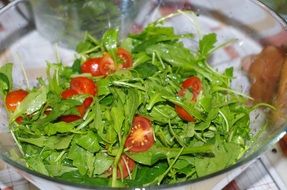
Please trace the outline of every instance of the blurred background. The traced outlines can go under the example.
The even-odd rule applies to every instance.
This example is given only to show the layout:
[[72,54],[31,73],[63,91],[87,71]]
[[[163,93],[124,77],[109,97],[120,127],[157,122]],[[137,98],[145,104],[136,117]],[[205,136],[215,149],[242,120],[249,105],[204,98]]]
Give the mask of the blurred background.
[[259,0],[274,10],[278,13],[280,13],[283,18],[286,19],[287,19],[287,0]]

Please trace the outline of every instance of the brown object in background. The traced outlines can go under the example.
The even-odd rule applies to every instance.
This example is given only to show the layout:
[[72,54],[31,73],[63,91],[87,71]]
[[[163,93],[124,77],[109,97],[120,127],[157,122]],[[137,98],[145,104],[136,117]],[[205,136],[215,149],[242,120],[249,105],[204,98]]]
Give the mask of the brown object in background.
[[[274,123],[279,126],[283,125],[287,120],[287,56],[282,49],[278,48],[274,46],[267,46],[257,55],[251,55],[242,60],[242,65],[244,70],[248,72],[250,81],[251,82],[250,93],[251,97],[253,97],[256,102],[260,102],[273,103],[276,109],[272,114],[271,118]],[[287,134],[278,142],[284,154],[287,156]]]
[[276,108],[276,109],[272,114],[272,120],[278,124],[280,125],[287,121],[287,58],[286,56],[284,64],[281,69],[281,73],[277,95],[274,100],[274,105]]
[[287,156],[287,134],[285,134],[283,138],[280,139],[279,144],[281,148],[284,155]]
[[250,95],[254,98],[256,102],[262,102],[271,103],[272,99],[275,94],[277,90],[281,69],[284,62],[285,57],[284,52],[280,49],[273,46],[267,46],[255,57],[249,69],[249,76],[251,84]]

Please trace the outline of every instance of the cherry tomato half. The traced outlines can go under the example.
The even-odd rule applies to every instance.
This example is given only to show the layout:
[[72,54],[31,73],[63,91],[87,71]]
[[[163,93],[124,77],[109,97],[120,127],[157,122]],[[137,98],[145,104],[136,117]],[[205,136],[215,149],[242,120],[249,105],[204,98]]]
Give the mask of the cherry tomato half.
[[[178,93],[179,96],[183,96],[185,95],[187,90],[191,89],[193,96],[191,101],[196,101],[197,97],[202,89],[202,85],[201,81],[198,77],[194,76],[192,76],[183,81],[183,82],[181,86],[182,87],[180,91]],[[191,115],[183,108],[181,106],[175,105],[175,109],[180,118],[186,121],[190,122],[195,121],[194,117]]]
[[103,74],[100,71],[100,65],[102,58],[91,58],[87,60],[81,65],[81,72],[84,73],[89,73],[93,75],[94,76],[100,76]]
[[130,68],[132,65],[132,57],[131,53],[126,50],[127,49],[122,48],[118,48],[117,50],[117,54],[118,56],[122,61],[122,68]]
[[131,130],[129,134],[125,143],[125,147],[129,149],[129,151],[136,152],[141,152],[146,151],[150,148],[151,148],[154,143],[154,138],[152,126],[151,121],[145,117],[141,116],[136,116],[133,121]]
[[97,95],[96,94],[96,84],[90,79],[86,77],[74,77],[76,78],[72,78],[70,82],[70,88],[75,91],[79,94],[89,94],[93,96]]
[[186,121],[190,122],[195,121],[193,117],[194,116],[192,116],[183,108],[181,106],[175,105],[175,109],[180,118]]
[[75,90],[71,89],[67,89],[65,90],[61,93],[61,97],[64,99],[67,99],[72,97],[73,96],[78,94]]
[[14,120],[19,124],[21,124],[23,122],[24,118],[21,116],[18,117]]
[[[76,107],[79,113],[79,115],[65,115],[60,117],[60,120],[67,122],[72,122],[77,120],[84,116],[85,113],[87,109],[91,104],[93,100],[93,98],[91,97],[87,97],[82,104]],[[64,99],[67,99],[72,97],[73,96],[79,94],[74,90],[70,89],[66,89],[61,93],[61,97]]]
[[[76,115],[64,115],[59,118],[62,121],[64,121],[68,123],[71,122],[75,121],[82,118],[80,117],[82,116]],[[65,90],[61,93],[61,97],[64,99],[68,99],[72,97],[73,96],[78,94],[75,90],[71,89],[67,89]],[[84,114],[84,110],[82,105],[78,106],[77,105],[77,110],[78,110],[80,115]]]
[[[134,160],[130,159],[129,157],[124,154],[122,154],[120,159],[117,170],[117,177],[118,179],[122,179],[128,177],[129,175],[129,173],[131,173],[135,167],[136,164],[135,164]],[[121,169],[119,168],[120,166],[121,168]]]
[[19,90],[15,90],[8,93],[6,97],[5,103],[6,103],[7,110],[10,111],[15,111],[17,107],[23,100],[28,94],[28,92],[24,90],[20,89]]
[[102,58],[100,62],[99,69],[99,70],[102,76],[103,75],[107,75],[113,73],[116,69],[115,63],[114,62],[111,56],[107,53],[105,53]]
[[192,76],[183,81],[182,86],[182,88],[180,92],[179,93],[180,96],[184,96],[185,92],[187,91],[185,90],[191,89],[192,91],[193,96],[193,100],[197,100],[196,99],[198,95],[202,89],[202,85],[201,81],[198,77],[194,76]]
[[81,116],[75,115],[62,115],[64,116],[60,116],[59,120],[60,118],[60,120],[65,122],[68,123],[81,119]]

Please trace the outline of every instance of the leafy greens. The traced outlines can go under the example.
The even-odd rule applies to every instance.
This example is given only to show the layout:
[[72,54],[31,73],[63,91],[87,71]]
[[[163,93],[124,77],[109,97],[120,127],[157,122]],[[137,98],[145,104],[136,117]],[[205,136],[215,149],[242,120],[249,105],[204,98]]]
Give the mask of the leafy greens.
[[[110,185],[114,187],[139,186],[170,184],[191,180],[221,170],[237,161],[247,148],[246,143],[250,138],[249,114],[253,108],[247,107],[247,98],[231,90],[230,85],[232,78],[232,68],[228,68],[225,72],[219,73],[211,69],[208,65],[208,59],[216,43],[216,35],[212,33],[204,36],[199,42],[199,49],[192,51],[185,47],[181,39],[186,38],[193,38],[193,34],[176,34],[172,27],[165,27],[156,22],[150,24],[139,34],[132,34],[122,40],[122,44],[130,43],[128,47],[133,57],[133,68],[120,70],[105,77],[91,77],[98,87],[98,93],[88,111],[82,119],[69,123],[56,120],[62,115],[76,113],[75,106],[79,105],[84,101],[85,97],[78,96],[74,99],[64,100],[60,98],[60,94],[69,84],[70,79],[74,76],[82,75],[79,69],[81,63],[88,58],[108,52],[115,58],[115,49],[121,45],[117,29],[109,29],[100,40],[96,39],[88,33],[83,41],[79,43],[77,50],[80,56],[70,68],[61,63],[47,64],[47,82],[39,81],[39,86],[32,89],[27,97],[10,117],[11,128],[23,152],[26,163],[31,169],[43,174],[78,183],[102,186]],[[155,143],[148,151],[138,153],[129,151],[124,149],[124,144],[131,127],[132,121],[135,115],[143,115],[151,119],[154,133]],[[181,84],[184,79],[193,75],[199,77],[203,85],[203,89],[196,102],[189,102],[177,96]],[[120,157],[123,153],[136,162],[136,168],[127,179],[116,179],[114,171],[112,177],[106,173],[108,169],[117,165]],[[0,68],[0,96],[5,97],[8,91],[12,89],[12,64],[8,64]],[[195,117],[196,122],[185,122],[175,113],[174,105],[182,106],[187,112]],[[26,114],[22,123],[18,124],[15,119]],[[49,114],[45,114],[46,108],[52,108]]]

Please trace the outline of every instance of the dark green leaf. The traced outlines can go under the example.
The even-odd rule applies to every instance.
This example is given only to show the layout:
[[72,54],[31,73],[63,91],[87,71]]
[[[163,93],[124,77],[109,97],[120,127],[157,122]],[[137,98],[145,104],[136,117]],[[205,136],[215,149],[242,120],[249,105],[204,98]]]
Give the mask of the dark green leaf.
[[98,175],[103,173],[108,170],[111,166],[114,160],[114,158],[107,155],[108,154],[102,153],[97,153],[95,157],[95,160],[94,167],[95,165],[94,174]]
[[140,64],[134,68],[134,71],[136,71],[138,75],[142,78],[147,78],[155,74],[158,70],[157,66],[154,65],[150,63],[142,63],[144,64]]
[[75,144],[73,144],[69,150],[68,157],[69,158],[72,160],[73,160],[73,165],[78,168],[79,171],[81,175],[86,175],[84,174],[92,175],[93,170],[93,166],[94,160],[93,154],[86,150]]
[[[148,150],[144,152],[135,153],[129,152],[126,153],[127,155],[137,162],[146,165],[152,165],[158,161],[164,159],[169,158],[173,158],[177,156],[181,149],[179,148],[174,148],[158,147],[154,145]],[[205,145],[201,146],[198,146],[183,148],[182,155],[190,154],[205,153],[213,153],[213,145]]]
[[75,142],[83,148],[87,150],[92,153],[98,152],[100,150],[100,146],[96,135],[91,131],[88,131],[87,134],[85,134],[77,135],[74,140]]

